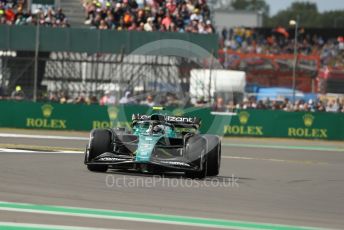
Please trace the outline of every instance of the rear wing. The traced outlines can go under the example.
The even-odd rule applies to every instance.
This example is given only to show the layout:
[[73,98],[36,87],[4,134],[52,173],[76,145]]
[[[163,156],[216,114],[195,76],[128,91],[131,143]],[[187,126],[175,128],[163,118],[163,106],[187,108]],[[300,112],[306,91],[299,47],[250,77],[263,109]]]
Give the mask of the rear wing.
[[182,126],[182,127],[190,125],[196,125],[197,127],[198,128],[201,124],[201,119],[200,119],[196,117],[192,117],[176,116],[167,116],[169,115],[165,116],[165,121],[166,121],[175,125],[176,126]]
[[175,116],[158,114],[148,115],[132,114],[132,119],[133,123],[137,122],[138,121],[154,121],[167,122],[174,125],[176,127],[192,127],[197,129],[200,127],[201,123],[201,119],[195,117]]

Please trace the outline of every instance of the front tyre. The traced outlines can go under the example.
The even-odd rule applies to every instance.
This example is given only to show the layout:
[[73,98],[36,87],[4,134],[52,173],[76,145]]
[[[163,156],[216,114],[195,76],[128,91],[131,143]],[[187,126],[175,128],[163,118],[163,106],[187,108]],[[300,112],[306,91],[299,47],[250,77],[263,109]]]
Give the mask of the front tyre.
[[195,179],[195,178],[200,179],[204,179],[207,175],[207,159],[204,159],[204,161],[202,165],[202,170],[200,171],[191,171],[185,172],[185,176],[188,178]]
[[206,177],[207,175],[207,168],[208,164],[207,162],[206,147],[207,149],[206,141],[202,136],[198,135],[194,135],[189,138],[186,143],[186,156],[190,162],[191,162],[196,165],[200,165],[201,166],[199,171],[189,171],[185,172],[185,176],[189,178],[197,178],[202,179]]
[[207,159],[207,176],[216,176],[219,174],[221,161],[221,141],[219,140],[215,147],[211,150],[209,151]]
[[87,169],[90,171],[95,172],[106,172],[108,168],[108,166],[106,165],[87,165]]
[[[89,162],[105,152],[110,152],[113,150],[112,135],[111,131],[107,129],[94,129],[91,133],[91,135],[89,145],[89,149],[87,158],[87,162]],[[108,168],[108,165],[87,165],[88,170],[96,172],[106,172]]]

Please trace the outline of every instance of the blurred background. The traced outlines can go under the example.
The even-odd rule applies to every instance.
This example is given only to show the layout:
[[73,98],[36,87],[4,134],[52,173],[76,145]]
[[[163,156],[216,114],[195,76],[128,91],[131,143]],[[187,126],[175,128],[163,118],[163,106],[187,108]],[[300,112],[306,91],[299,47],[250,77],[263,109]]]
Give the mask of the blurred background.
[[[344,8],[336,1],[285,1],[237,0],[81,0],[0,0],[0,100],[29,100],[43,102],[110,105],[131,104],[210,107],[218,112],[229,112],[239,109],[267,109],[291,111],[311,111],[344,112],[344,32]],[[132,55],[133,50],[148,42],[171,38],[196,43],[207,51],[207,55],[199,56],[191,54],[187,57],[182,57],[161,51],[159,54]]]

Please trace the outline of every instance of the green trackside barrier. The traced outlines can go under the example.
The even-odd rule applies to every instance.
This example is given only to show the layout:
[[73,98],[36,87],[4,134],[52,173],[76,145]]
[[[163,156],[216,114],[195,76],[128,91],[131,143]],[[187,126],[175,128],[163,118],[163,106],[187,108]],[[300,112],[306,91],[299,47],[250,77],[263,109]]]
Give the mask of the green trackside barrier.
[[[43,129],[68,130],[89,131],[94,128],[125,127],[130,129],[131,120],[132,114],[150,114],[153,112],[150,107],[139,105],[101,106],[97,105],[73,104],[41,103],[36,103],[25,101],[0,101],[0,127],[20,128]],[[182,115],[201,118],[203,122],[201,130],[202,133],[211,133],[223,135],[223,125],[229,123],[229,117],[220,116],[222,117],[210,116],[210,108],[190,108],[184,109],[168,108],[162,112],[179,116]]]
[[121,110],[117,107],[111,107],[95,105],[75,104],[40,103],[36,103],[23,101],[0,101],[0,126],[3,127],[24,128],[41,129],[69,130],[88,131],[94,128],[103,128],[126,125],[127,120],[126,119],[130,112],[140,113],[144,112],[145,107],[138,107],[134,109],[130,107],[125,110]]
[[262,137],[298,138],[309,139],[340,140],[344,140],[344,115],[343,113],[297,112],[293,112],[258,110],[243,110],[237,112],[237,116],[232,117],[231,123],[224,126],[224,136],[239,136]]
[[[178,108],[167,108],[166,113],[176,115],[195,116],[202,119],[201,133],[208,133],[220,135],[231,136],[268,137],[295,138],[319,139],[330,140],[344,140],[344,113],[316,113],[294,112],[255,110],[246,110],[238,111],[236,116],[231,117],[227,116],[211,115],[211,110],[208,108],[191,108],[182,109]],[[68,130],[89,131],[94,128],[125,127],[130,128],[131,118],[132,114],[149,114],[153,112],[150,107],[139,105],[101,106],[97,105],[42,103],[37,103],[22,101],[0,101],[0,127],[40,129]]]
[[[216,34],[201,34],[185,33],[163,32],[120,31],[108,30],[95,30],[84,28],[59,28],[39,27],[39,51],[44,52],[71,52],[104,53],[129,54],[141,47],[154,41],[154,47],[162,47],[163,41],[169,39],[184,41],[203,48],[207,52],[202,54],[195,53],[191,45],[189,49],[173,49],[177,51],[176,56],[182,52],[187,52],[187,56],[192,57],[198,57],[209,58],[209,54],[218,50],[218,38]],[[0,50],[23,51],[35,51],[36,37],[36,26],[14,26],[0,25]],[[157,49],[159,55],[172,55],[171,51],[168,52],[163,49]],[[216,57],[217,52],[213,53]],[[153,55],[156,53],[149,53]]]

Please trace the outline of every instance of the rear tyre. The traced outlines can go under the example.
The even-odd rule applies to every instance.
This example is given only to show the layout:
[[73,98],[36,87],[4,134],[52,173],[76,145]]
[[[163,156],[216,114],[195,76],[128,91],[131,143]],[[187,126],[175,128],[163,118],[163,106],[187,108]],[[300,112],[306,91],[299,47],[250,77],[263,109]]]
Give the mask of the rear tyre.
[[219,174],[221,161],[221,142],[219,139],[218,142],[214,148],[208,153],[207,160],[207,176],[216,176]]
[[[92,160],[105,152],[111,152],[113,149],[112,138],[112,134],[110,130],[104,129],[96,129],[91,132],[91,139],[90,139],[88,155],[87,160],[89,162]],[[108,165],[87,165],[88,170],[98,172],[106,172],[108,168]]]

